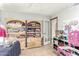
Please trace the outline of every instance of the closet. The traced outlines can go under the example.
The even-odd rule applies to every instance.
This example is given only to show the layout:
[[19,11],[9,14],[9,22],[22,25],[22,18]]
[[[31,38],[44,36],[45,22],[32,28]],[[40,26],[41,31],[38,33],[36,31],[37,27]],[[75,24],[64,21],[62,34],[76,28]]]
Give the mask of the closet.
[[41,23],[38,21],[34,21],[30,20],[28,21],[27,19],[26,24],[26,44],[27,48],[31,48],[43,46],[42,45],[41,32]]
[[25,29],[25,22],[22,20],[9,19],[6,21],[7,32],[8,38],[11,40],[18,40],[20,43],[21,49],[25,49],[25,36],[26,38]]
[[33,20],[20,20],[10,19],[6,19],[6,25],[8,32],[9,33],[7,33],[9,38],[12,40],[12,39],[15,40],[15,39],[19,40],[21,48],[21,49],[30,48],[39,47],[43,45],[42,34],[41,36],[42,32],[41,27],[42,25],[41,24],[42,22],[41,21]]

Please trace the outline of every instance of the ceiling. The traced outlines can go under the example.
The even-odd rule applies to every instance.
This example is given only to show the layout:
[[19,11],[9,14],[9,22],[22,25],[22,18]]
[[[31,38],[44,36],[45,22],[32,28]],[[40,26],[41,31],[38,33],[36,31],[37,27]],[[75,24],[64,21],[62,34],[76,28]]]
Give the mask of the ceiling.
[[6,3],[2,5],[2,9],[3,11],[12,12],[16,12],[25,13],[36,14],[49,16],[54,15],[54,14],[63,10],[66,8],[70,7],[74,4],[72,3]]

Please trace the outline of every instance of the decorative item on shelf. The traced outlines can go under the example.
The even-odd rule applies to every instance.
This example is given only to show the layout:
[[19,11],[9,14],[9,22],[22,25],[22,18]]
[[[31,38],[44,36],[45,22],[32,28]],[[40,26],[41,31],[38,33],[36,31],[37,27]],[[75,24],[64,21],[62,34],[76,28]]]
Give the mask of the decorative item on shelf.
[[66,35],[67,34],[71,31],[71,25],[69,24],[68,26],[66,23],[64,30]]
[[57,37],[59,37],[63,35],[64,31],[62,30],[58,30],[56,31],[57,33]]
[[59,40],[58,41],[58,45],[61,46],[65,46],[63,41]]
[[40,32],[40,29],[36,29],[36,32]]
[[67,36],[64,31],[65,30],[58,30],[57,33],[57,37],[62,40],[67,40]]
[[53,43],[57,45],[58,45],[58,41],[56,40],[54,40]]
[[37,32],[36,37],[40,37],[40,34],[38,33]]

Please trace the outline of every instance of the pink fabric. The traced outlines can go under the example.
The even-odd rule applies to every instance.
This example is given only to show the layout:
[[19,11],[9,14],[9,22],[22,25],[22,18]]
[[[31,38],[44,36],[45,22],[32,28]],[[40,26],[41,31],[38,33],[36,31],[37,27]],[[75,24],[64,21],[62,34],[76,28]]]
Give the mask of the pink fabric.
[[68,39],[69,46],[71,46],[71,44],[75,46],[79,46],[79,31],[75,30],[76,31],[69,32]]
[[6,37],[6,33],[5,29],[4,29],[0,27],[0,37]]

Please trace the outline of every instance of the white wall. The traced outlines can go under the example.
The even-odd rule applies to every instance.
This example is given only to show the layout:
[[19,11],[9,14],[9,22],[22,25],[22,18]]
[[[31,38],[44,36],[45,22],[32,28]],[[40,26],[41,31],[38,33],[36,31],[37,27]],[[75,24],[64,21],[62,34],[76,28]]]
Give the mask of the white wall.
[[1,20],[1,10],[0,12],[0,22]]
[[4,12],[3,10],[3,18],[12,18],[17,19],[30,20],[48,20],[48,17],[35,14],[22,13],[12,12]]
[[66,24],[71,20],[79,20],[79,5],[75,6],[73,6],[70,8],[64,10],[55,15],[56,17],[57,15],[59,20],[58,23],[58,29],[61,30],[63,29],[65,24]]
[[2,19],[2,11],[0,9],[0,24],[3,24]]

